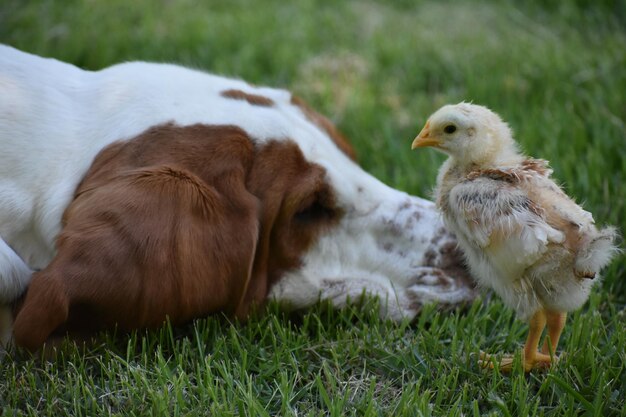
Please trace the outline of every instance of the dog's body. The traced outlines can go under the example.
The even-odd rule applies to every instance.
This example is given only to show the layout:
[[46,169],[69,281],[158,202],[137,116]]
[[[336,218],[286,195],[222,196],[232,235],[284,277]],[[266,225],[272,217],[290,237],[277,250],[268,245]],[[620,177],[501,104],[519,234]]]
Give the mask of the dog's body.
[[36,349],[55,328],[93,314],[103,327],[122,322],[129,328],[157,325],[169,316],[175,323],[223,310],[244,318],[250,308],[271,296],[299,309],[328,298],[338,307],[366,292],[381,297],[387,315],[395,319],[414,316],[424,302],[458,303],[473,298],[453,236],[445,231],[432,203],[389,188],[362,170],[353,160],[350,147],[330,123],[285,90],[253,87],[245,83],[171,65],[138,62],[117,65],[97,72],[84,71],[70,65],[0,46],[0,303],[9,304],[22,295],[33,279],[15,323],[17,343]]

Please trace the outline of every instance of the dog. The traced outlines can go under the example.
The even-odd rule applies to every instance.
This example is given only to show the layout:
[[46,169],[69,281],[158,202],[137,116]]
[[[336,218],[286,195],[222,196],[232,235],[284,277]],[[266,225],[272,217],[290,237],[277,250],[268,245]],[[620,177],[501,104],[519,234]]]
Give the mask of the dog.
[[303,309],[325,299],[340,307],[367,294],[381,298],[381,315],[396,320],[414,317],[426,302],[454,305],[472,300],[475,293],[453,235],[445,229],[432,202],[393,189],[368,174],[355,162],[355,152],[347,140],[330,121],[288,91],[263,87],[170,64],[129,62],[92,72],[65,63],[0,46],[0,299],[5,317],[2,332],[17,345],[35,352],[54,334],[117,328],[124,330],[157,327],[169,319],[174,325],[221,311],[242,320],[271,298],[290,309]]

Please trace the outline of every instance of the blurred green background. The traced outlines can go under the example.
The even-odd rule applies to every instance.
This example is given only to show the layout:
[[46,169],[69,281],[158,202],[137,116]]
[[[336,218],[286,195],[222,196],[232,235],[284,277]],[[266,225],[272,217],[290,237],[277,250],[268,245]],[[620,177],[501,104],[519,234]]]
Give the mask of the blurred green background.
[[511,124],[524,148],[534,156],[549,159],[572,193],[589,203],[602,221],[618,222],[624,210],[622,181],[625,172],[624,121],[626,117],[626,4],[622,1],[505,2],[431,1],[350,1],[298,0],[290,2],[274,0],[180,1],[39,1],[3,0],[0,10],[0,41],[27,51],[56,58],[93,71],[126,60],[172,62],[245,79],[254,83],[288,88],[301,95],[334,120],[352,138],[364,166],[391,184],[423,195],[433,183],[435,171],[443,157],[430,152],[406,153],[408,144],[430,113],[443,104],[463,100],[488,105]]
[[[101,1],[1,0],[0,5],[0,42],[37,54],[56,58],[93,71],[128,59],[172,62],[244,79],[253,83],[291,89],[333,120],[354,143],[362,166],[390,185],[424,197],[430,194],[443,156],[430,150],[410,152],[410,143],[429,115],[443,104],[469,100],[490,107],[511,125],[527,154],[549,160],[564,188],[594,214],[598,223],[611,223],[626,231],[626,1],[515,1],[393,0],[381,1],[331,0]],[[232,389],[258,401],[251,415],[429,415],[623,415],[626,380],[624,376],[626,282],[623,256],[611,265],[586,308],[573,316],[565,336],[574,350],[592,346],[571,356],[565,367],[546,377],[491,377],[474,368],[464,355],[481,347],[512,351],[525,330],[496,299],[465,314],[442,316],[433,311],[416,327],[400,328],[390,323],[378,323],[376,314],[360,318],[353,328],[354,311],[334,315],[321,308],[307,316],[299,331],[331,341],[311,358],[282,336],[293,325],[289,319],[264,318],[258,325],[278,337],[269,345],[285,344],[285,358],[275,353],[276,369],[242,367],[241,374],[228,369],[216,377],[227,385],[240,377],[246,381]],[[37,368],[37,362],[0,364],[0,406],[5,401],[4,415],[54,413],[72,404],[72,397],[94,395],[90,408],[73,407],[73,414],[191,414],[203,400],[201,395],[180,408],[157,394],[172,384],[167,374],[181,384],[172,386],[194,393],[206,390],[176,370],[198,367],[205,350],[192,350],[196,342],[224,348],[223,365],[245,353],[259,359],[264,337],[252,326],[242,327],[208,319],[181,336],[146,335],[120,351],[103,347],[92,355],[108,358],[96,366],[86,354],[70,350],[58,364]],[[205,406],[217,415],[245,415],[232,397],[216,395],[225,407]],[[122,402],[109,402],[106,378],[121,379],[112,385],[130,392]],[[285,393],[252,380],[253,376],[284,382]],[[379,363],[381,355],[392,362],[372,371],[366,363]],[[134,372],[122,369],[138,358],[146,359]],[[192,344],[190,356],[176,357],[184,343]],[[360,350],[373,337],[381,350]],[[284,359],[299,354],[297,363],[283,367]],[[319,365],[315,360],[320,351],[329,353]],[[216,369],[215,362],[206,363],[205,373]],[[64,374],[84,383],[68,384]],[[211,345],[198,334],[222,342]],[[356,364],[363,367],[361,380],[355,372]],[[399,348],[396,337],[410,341]],[[155,393],[141,385],[154,383]],[[359,397],[359,381],[367,384]],[[73,370],[66,369],[68,363],[79,363]],[[311,331],[306,320],[317,323]]]

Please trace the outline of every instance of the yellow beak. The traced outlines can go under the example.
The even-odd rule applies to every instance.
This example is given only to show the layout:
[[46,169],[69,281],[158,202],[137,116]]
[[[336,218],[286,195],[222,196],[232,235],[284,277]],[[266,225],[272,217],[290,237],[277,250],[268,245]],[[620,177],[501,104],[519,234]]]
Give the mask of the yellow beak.
[[419,147],[437,146],[441,144],[437,139],[430,136],[430,127],[428,121],[424,127],[412,143],[411,149],[413,150]]

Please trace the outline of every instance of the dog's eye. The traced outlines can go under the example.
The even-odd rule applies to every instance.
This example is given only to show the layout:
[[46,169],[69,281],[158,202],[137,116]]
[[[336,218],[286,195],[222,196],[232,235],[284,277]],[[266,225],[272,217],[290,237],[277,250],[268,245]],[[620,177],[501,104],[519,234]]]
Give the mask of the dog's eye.
[[330,219],[334,217],[334,209],[324,206],[319,200],[315,200],[310,204],[296,212],[294,219],[300,223],[306,224],[311,223],[317,222]]
[[327,188],[322,188],[311,194],[301,202],[300,206],[294,216],[294,220],[303,225],[324,222],[331,220],[337,217],[337,212],[331,192]]

